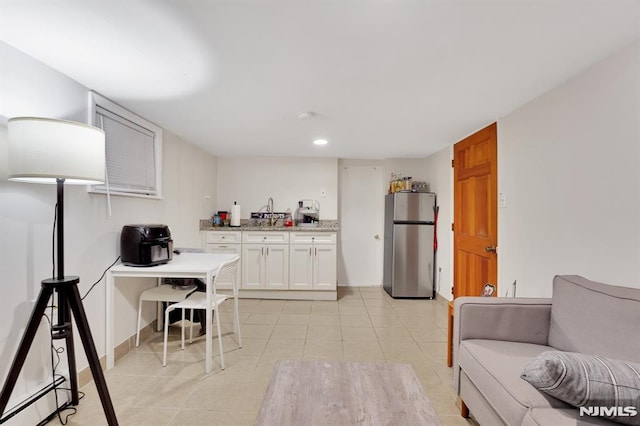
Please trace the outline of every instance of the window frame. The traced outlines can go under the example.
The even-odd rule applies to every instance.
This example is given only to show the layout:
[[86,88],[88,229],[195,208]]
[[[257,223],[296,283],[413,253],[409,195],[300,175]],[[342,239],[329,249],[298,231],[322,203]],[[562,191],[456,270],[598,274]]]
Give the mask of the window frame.
[[163,199],[162,190],[163,129],[143,118],[99,94],[93,91],[89,91],[88,100],[88,123],[93,126],[101,128],[100,123],[97,123],[96,114],[97,106],[113,114],[121,117],[133,123],[154,133],[154,149],[155,173],[155,194],[146,194],[141,192],[129,191],[121,187],[111,187],[107,190],[105,181],[104,187],[99,187],[103,185],[89,185],[86,190],[91,193],[104,194],[142,198],[149,199]]

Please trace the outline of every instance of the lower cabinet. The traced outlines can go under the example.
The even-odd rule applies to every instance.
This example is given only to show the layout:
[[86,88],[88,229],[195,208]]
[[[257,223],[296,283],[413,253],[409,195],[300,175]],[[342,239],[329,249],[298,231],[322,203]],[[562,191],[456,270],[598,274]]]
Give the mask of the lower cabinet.
[[294,290],[336,290],[336,245],[296,244],[290,245],[290,276],[289,289]]
[[336,260],[337,256],[336,243],[336,233],[292,232],[290,239],[291,264],[290,269],[290,290],[336,290]]
[[258,289],[287,290],[289,286],[289,232],[261,231],[244,231],[242,237],[242,289]]
[[289,288],[289,249],[288,245],[278,244],[243,244],[242,253],[242,289],[274,289],[285,290]]
[[[209,232],[203,235],[202,242],[203,248],[206,252],[213,253],[225,253],[241,255],[241,232],[236,231],[228,232],[217,232]],[[218,288],[225,289],[232,289],[232,283],[233,277],[229,276],[221,276],[218,280]],[[240,272],[239,270],[236,279],[241,280]],[[242,266],[242,257],[238,268],[241,270]]]
[[[336,291],[337,248],[336,243],[337,234],[333,232],[232,231],[202,231],[202,246],[207,252],[240,254],[241,258],[240,268],[241,290],[301,290]],[[220,278],[221,288],[231,288],[231,280]]]

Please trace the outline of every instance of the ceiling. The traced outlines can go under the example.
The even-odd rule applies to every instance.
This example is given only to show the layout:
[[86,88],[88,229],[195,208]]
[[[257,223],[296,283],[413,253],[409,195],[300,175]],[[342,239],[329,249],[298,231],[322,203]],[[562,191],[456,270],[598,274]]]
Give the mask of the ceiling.
[[[219,156],[314,156],[369,159],[424,157],[463,138],[563,82],[640,37],[640,1],[632,0],[255,0],[234,1],[196,0],[113,1],[103,0],[0,0],[0,39],[43,62],[171,132]],[[321,137],[330,141],[323,147],[314,146],[311,140]],[[311,111],[315,116],[303,121],[298,114]]]

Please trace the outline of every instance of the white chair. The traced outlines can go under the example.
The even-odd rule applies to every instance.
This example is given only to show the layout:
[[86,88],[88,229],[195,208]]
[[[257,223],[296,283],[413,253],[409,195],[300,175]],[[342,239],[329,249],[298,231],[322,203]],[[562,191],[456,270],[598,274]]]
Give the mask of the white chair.
[[[187,287],[173,286],[170,284],[162,284],[144,291],[140,295],[139,300],[136,333],[136,339],[135,346],[139,347],[139,339],[141,324],[141,318],[142,302],[160,302],[175,303],[183,300],[197,289],[196,287]],[[177,250],[184,252],[203,252],[203,249],[191,248],[181,248]]]
[[[182,318],[184,321],[185,315],[185,310],[190,308],[193,319],[193,310],[197,309],[202,310],[210,309],[214,311],[214,320],[217,326],[218,340],[221,362],[221,368],[225,370],[219,310],[218,307],[225,301],[232,297],[234,301],[234,309],[233,330],[237,335],[240,349],[242,345],[240,329],[238,306],[238,265],[240,258],[237,257],[232,260],[226,262],[221,265],[215,274],[212,285],[212,290],[211,305],[207,307],[206,298],[206,294],[202,292],[195,292],[189,297],[180,302],[169,305],[165,311],[163,367],[167,364],[168,319],[170,312],[175,309],[182,309]],[[220,277],[227,275],[231,275],[232,279],[232,296],[217,293],[217,283]],[[181,348],[184,348],[184,326],[181,332]],[[190,335],[190,340],[192,340],[193,330],[191,326]],[[205,326],[209,327],[210,323]],[[218,312],[216,316],[216,309]]]
[[139,300],[136,334],[136,339],[135,346],[139,347],[139,340],[141,321],[142,302],[163,302],[174,303],[182,301],[192,293],[196,291],[196,287],[186,288],[175,287],[170,284],[160,284],[162,285],[146,290],[140,295]]

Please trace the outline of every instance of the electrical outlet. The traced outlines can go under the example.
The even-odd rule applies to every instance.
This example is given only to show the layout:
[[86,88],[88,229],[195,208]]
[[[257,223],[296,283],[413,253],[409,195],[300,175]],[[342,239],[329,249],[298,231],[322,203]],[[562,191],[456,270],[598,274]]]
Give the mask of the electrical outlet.
[[502,208],[506,208],[507,206],[506,197],[504,193],[499,193],[499,207]]

